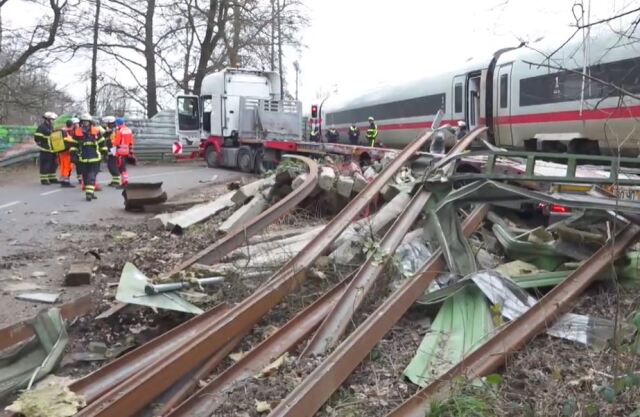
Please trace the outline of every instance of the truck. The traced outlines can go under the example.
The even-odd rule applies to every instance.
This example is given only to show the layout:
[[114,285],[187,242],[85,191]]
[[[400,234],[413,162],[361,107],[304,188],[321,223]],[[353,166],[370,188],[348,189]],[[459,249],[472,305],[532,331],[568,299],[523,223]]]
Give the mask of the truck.
[[304,140],[301,102],[281,97],[280,77],[276,72],[237,68],[228,68],[208,75],[203,80],[200,96],[184,94],[176,96],[176,128],[179,141],[200,141],[197,156],[203,157],[209,167],[237,168],[244,172],[263,173],[275,167],[284,153],[314,155],[338,154],[348,155],[364,163],[382,158],[385,153],[393,151],[379,148],[310,142]]

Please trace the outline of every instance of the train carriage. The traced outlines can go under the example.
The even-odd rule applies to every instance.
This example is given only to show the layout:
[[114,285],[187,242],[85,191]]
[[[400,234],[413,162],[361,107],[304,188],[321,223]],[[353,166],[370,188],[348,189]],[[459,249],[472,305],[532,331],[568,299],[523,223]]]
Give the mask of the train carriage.
[[[598,154],[622,154],[630,156],[638,156],[640,137],[638,118],[640,114],[640,101],[633,96],[640,93],[640,45],[633,36],[622,37],[618,33],[593,33],[585,45],[580,36],[554,53],[550,60],[544,57],[553,51],[553,45],[529,47],[522,45],[518,47],[499,50],[491,57],[468,64],[459,70],[411,81],[395,86],[379,88],[357,97],[333,98],[327,102],[324,114],[325,126],[332,124],[345,131],[352,122],[365,129],[368,117],[373,116],[378,124],[380,141],[385,146],[401,148],[430,126],[438,110],[443,109],[445,122],[453,124],[462,119],[471,128],[481,125],[488,125],[490,138],[499,146],[533,150]],[[630,94],[621,96],[620,91],[611,85],[620,87]]]

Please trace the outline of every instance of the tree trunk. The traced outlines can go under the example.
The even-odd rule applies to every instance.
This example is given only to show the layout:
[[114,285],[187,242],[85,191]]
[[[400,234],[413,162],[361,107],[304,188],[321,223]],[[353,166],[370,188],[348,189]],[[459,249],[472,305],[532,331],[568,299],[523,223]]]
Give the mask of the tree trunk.
[[154,116],[158,112],[157,93],[156,71],[155,56],[154,29],[154,17],[156,0],[148,0],[147,5],[147,9],[145,19],[145,49],[144,49],[146,65],[146,79],[147,101],[147,117],[150,118]]
[[97,72],[98,41],[99,33],[99,23],[101,4],[101,0],[96,0],[95,18],[94,22],[93,31],[92,56],[91,67],[89,106],[89,113],[95,116],[96,112],[97,80],[98,77]]
[[228,48],[228,54],[230,67],[236,67],[240,66],[239,53],[239,47],[241,27],[241,9],[239,4],[235,3],[233,7],[233,34],[232,41]]

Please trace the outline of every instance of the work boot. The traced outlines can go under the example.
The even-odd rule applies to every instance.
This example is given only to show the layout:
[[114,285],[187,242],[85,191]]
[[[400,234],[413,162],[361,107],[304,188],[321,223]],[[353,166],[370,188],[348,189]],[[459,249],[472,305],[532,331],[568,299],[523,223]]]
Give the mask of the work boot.
[[51,185],[51,183],[47,180],[41,180],[40,183],[41,181],[41,185]]
[[57,184],[59,183],[58,179],[51,179],[48,181],[52,184]]
[[85,196],[87,202],[88,201],[92,201],[93,199],[92,194],[88,193],[87,192]]
[[93,200],[94,200],[98,199],[97,195],[93,194],[91,196]]
[[63,188],[75,188],[75,186],[71,184],[71,183],[67,181],[62,181],[64,182],[60,182],[60,186]]

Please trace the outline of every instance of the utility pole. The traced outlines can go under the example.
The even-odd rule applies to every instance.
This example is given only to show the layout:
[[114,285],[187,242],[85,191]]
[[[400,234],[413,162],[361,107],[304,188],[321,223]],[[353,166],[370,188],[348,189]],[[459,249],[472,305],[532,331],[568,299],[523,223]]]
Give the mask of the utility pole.
[[97,61],[98,47],[99,25],[99,21],[101,4],[101,0],[96,0],[95,20],[93,30],[92,58],[91,65],[90,93],[89,102],[89,110],[90,114],[95,115],[96,111],[97,79]]
[[276,20],[275,11],[275,0],[271,0],[271,26],[270,49],[270,70],[275,72],[275,18]]
[[278,30],[278,62],[279,66],[280,88],[280,99],[283,100],[284,98],[284,82],[282,60],[282,35],[281,18],[282,10],[285,6],[286,0],[282,0],[282,8],[280,5],[280,0],[277,0],[278,12],[277,18]]

